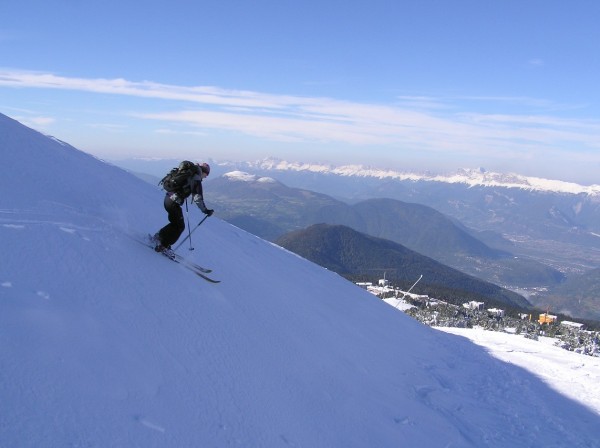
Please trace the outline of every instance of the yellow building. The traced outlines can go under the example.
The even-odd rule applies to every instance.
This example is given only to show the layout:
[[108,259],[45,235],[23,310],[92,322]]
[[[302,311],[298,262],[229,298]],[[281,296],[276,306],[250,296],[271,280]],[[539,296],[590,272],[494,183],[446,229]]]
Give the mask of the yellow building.
[[539,320],[538,320],[540,324],[550,324],[556,322],[557,318],[557,316],[548,314],[549,313],[544,313],[539,315]]

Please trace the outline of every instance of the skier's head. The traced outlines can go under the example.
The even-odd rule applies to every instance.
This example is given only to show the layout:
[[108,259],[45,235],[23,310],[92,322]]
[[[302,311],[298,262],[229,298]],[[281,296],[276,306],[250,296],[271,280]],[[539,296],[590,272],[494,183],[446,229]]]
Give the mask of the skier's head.
[[204,176],[202,177],[206,177],[208,176],[210,172],[210,168],[209,164],[205,163],[201,163],[203,164],[198,164],[199,167],[202,175]]

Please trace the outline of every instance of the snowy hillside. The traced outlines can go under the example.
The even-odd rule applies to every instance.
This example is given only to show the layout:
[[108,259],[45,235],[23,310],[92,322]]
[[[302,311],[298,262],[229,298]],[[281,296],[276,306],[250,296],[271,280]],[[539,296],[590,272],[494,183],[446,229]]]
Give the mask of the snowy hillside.
[[[0,242],[3,254],[0,269],[0,446],[5,447],[326,447],[593,447],[600,436],[600,412],[554,390],[529,371],[493,358],[487,351],[465,339],[425,327],[342,278],[213,217],[207,220],[193,236],[195,251],[181,250],[182,254],[213,269],[222,284],[210,284],[134,240],[166,223],[161,193],[151,185],[56,140],[43,136],[0,114]],[[202,218],[198,210],[191,210],[192,224]],[[210,207],[210,190],[206,185],[206,203]]]

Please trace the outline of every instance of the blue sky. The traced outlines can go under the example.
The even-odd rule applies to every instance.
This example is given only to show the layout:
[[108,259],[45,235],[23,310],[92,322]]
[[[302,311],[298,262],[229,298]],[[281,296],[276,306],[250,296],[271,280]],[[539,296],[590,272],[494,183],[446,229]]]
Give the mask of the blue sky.
[[0,3],[0,112],[103,158],[160,157],[253,160],[271,156],[295,161],[366,165],[407,170],[451,171],[465,166],[596,184],[600,167],[600,57],[598,53],[600,1],[531,0],[291,1],[168,1],[6,0]]

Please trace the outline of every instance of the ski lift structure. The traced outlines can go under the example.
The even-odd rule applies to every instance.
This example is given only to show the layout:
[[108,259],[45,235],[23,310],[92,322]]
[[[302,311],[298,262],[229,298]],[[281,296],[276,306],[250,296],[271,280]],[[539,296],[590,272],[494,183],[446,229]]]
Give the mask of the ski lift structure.
[[[402,298],[401,296],[400,300],[404,300],[404,299],[412,290],[423,277],[422,273],[420,276],[414,284],[410,287],[408,291],[404,292],[403,293]],[[399,301],[395,308],[397,308],[400,301]]]
[[[389,281],[387,278],[387,271],[396,271],[398,268],[372,268],[371,271],[383,271],[383,278],[378,280],[378,287],[381,292],[394,292],[395,297],[398,301],[398,304],[404,300],[407,295],[410,295],[413,289],[419,282],[423,277],[422,273],[419,277],[406,292],[397,288],[389,289],[390,287]],[[396,304],[396,309],[398,306]]]

